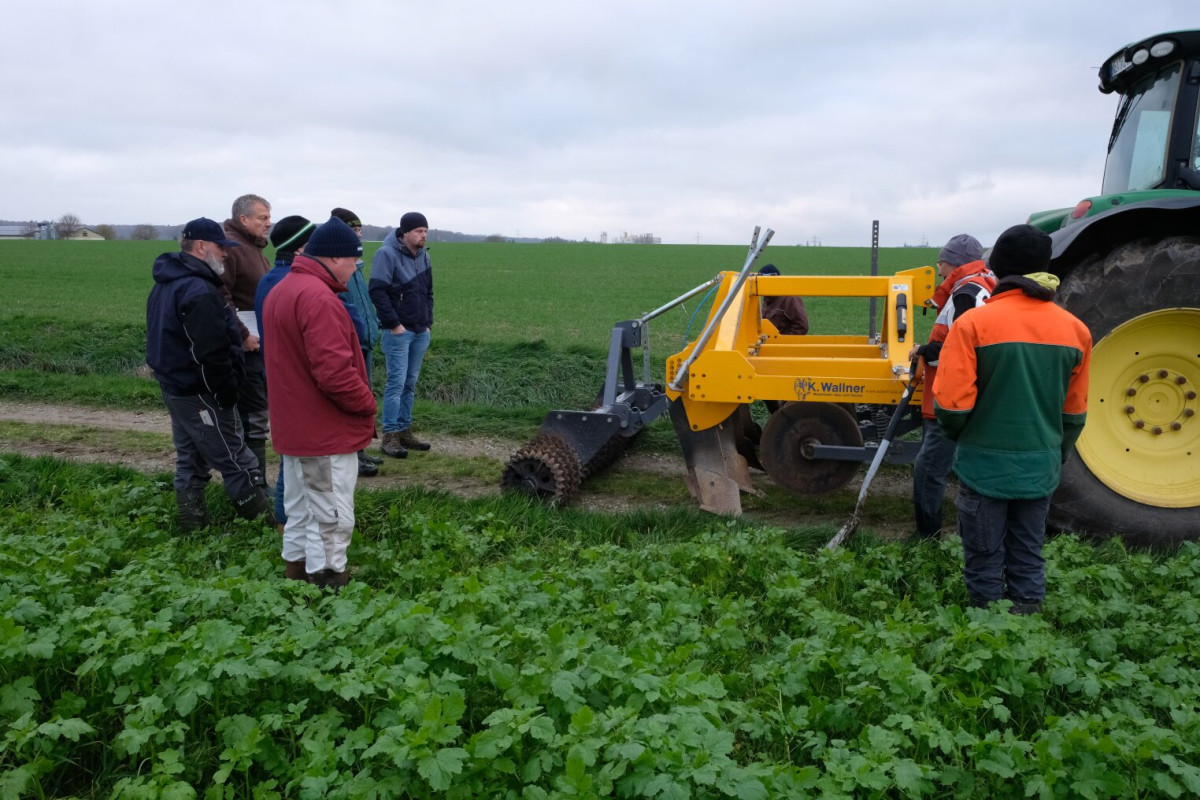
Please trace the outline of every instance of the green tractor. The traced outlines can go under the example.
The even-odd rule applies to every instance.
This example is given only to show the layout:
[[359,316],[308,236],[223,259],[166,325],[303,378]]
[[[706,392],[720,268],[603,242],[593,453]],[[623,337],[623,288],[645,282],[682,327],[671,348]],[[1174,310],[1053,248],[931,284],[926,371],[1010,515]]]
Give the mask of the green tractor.
[[1050,233],[1054,241],[1052,269],[1061,279],[1060,302],[1088,325],[1094,340],[1087,424],[1074,454],[1067,461],[1051,513],[1051,524],[1056,528],[1119,536],[1135,547],[1165,548],[1200,537],[1200,261],[1200,30],[1159,34],[1123,48],[1106,61],[1100,71],[1100,91],[1121,96],[1109,142],[1101,194],[1069,208],[1032,214],[1028,222]]

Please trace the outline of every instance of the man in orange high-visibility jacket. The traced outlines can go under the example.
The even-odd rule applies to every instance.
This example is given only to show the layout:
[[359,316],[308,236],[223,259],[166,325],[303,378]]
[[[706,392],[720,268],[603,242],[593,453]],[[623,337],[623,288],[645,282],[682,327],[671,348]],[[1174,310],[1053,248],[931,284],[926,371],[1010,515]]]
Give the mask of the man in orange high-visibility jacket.
[[1053,302],[1059,278],[1047,272],[1051,251],[1051,237],[1030,225],[1017,225],[1005,231],[995,243],[988,263],[999,280],[987,304],[960,318],[950,330],[941,352],[939,377],[934,387],[936,415],[947,435],[958,441],[955,468],[961,485],[956,504],[965,559],[964,578],[971,605],[983,605],[1008,597],[1017,613],[1040,612],[1046,589],[1042,548],[1051,496],[1059,484],[1062,463],[1074,447],[1085,421],[1092,338],[1084,323]]

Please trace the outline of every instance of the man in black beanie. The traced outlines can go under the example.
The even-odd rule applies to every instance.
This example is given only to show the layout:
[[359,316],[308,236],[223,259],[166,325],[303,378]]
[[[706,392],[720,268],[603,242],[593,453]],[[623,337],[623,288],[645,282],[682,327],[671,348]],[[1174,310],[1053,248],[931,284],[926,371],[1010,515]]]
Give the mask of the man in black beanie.
[[955,469],[959,477],[958,524],[964,552],[964,578],[971,605],[984,606],[1007,597],[1016,613],[1040,612],[1046,589],[1042,548],[1050,499],[1060,481],[1061,465],[1071,453],[1085,421],[1092,336],[1081,321],[1053,302],[1059,279],[1048,271],[1051,253],[1051,237],[1028,224],[1007,229],[995,242],[989,264],[999,280],[986,304],[964,315],[951,327],[941,352],[939,377],[933,387],[936,415],[946,434],[957,442]]
[[425,248],[428,226],[425,216],[418,212],[408,212],[402,216],[399,227],[389,235],[373,258],[369,291],[383,331],[382,344],[387,370],[387,378],[383,395],[383,438],[381,448],[385,455],[396,458],[405,458],[409,450],[428,451],[431,445],[415,438],[410,429],[417,380],[430,339],[430,330],[433,323],[433,282],[430,256]]

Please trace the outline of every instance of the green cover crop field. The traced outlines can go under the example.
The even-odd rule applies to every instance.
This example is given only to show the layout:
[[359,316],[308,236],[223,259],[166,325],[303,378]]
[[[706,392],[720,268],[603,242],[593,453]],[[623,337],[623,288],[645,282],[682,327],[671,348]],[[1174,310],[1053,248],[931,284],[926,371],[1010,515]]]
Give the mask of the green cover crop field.
[[1137,555],[1060,536],[1048,545],[1050,596],[1042,616],[1020,617],[1001,609],[965,609],[956,541],[906,545],[857,539],[852,550],[815,551],[816,541],[688,512],[611,517],[542,508],[514,498],[469,502],[423,493],[362,492],[352,559],[363,571],[338,597],[280,577],[277,534],[225,519],[226,533],[182,539],[172,533],[171,495],[151,478],[120,470],[6,456],[0,466],[0,609],[0,797],[180,797],[735,798],[802,797],[1193,797],[1200,793],[1200,670],[1195,629],[1200,616],[1200,549],[1191,544],[1172,557]]
[[[1200,796],[1200,546],[1189,544],[1172,554],[1143,554],[1062,535],[1047,542],[1048,601],[1041,616],[965,607],[958,540],[905,543],[859,535],[848,549],[827,553],[828,526],[789,528],[705,516],[690,504],[612,514],[544,507],[513,496],[471,500],[421,489],[360,491],[351,561],[360,571],[338,596],[282,578],[278,533],[233,518],[218,486],[208,489],[217,524],[193,537],[178,536],[169,475],[0,453],[0,798],[652,798],[1171,798]],[[547,408],[587,406],[600,382],[610,326],[655,308],[745,258],[745,247],[434,244],[438,318],[416,412],[445,433],[530,436]],[[150,264],[169,242],[1,242],[0,271],[9,295],[0,319],[0,400],[159,410],[158,386],[139,371]],[[773,248],[765,255],[786,273],[867,273],[867,249]],[[692,314],[694,336],[704,314],[694,301],[651,325],[655,362],[680,348]],[[865,332],[866,307],[812,301],[814,328]],[[882,250],[881,272],[924,265],[937,251]],[[673,447],[673,437],[651,430],[650,441]]]

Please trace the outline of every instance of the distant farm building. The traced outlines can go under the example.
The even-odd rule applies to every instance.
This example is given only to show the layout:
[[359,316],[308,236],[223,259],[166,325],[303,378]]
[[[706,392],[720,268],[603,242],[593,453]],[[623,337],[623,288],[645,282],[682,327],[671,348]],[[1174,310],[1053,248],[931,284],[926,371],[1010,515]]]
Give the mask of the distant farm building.
[[[31,222],[18,225],[0,225],[0,240],[27,239],[49,240],[59,238],[53,222]],[[91,228],[83,227],[66,238],[70,240],[81,241],[104,241],[105,237]]]
[[36,227],[31,229],[28,225],[0,225],[0,240],[23,239],[28,239],[37,238],[37,231]]
[[638,234],[630,234],[626,232],[622,232],[621,236],[612,239],[612,243],[623,244],[661,244],[661,237],[655,237],[652,233]]
[[106,238],[99,234],[95,230],[85,227],[66,238],[69,240],[94,241],[104,241]]

